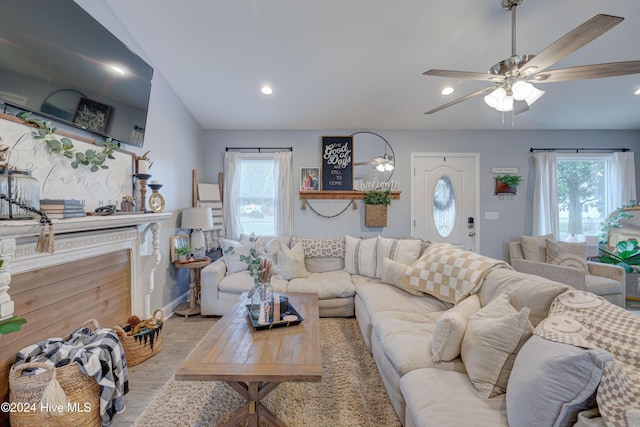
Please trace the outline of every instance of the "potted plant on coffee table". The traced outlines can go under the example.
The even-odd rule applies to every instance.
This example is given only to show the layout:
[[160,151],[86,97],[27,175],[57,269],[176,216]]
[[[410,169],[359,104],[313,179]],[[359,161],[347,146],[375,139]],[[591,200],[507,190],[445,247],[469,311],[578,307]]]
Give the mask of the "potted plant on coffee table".
[[391,195],[389,190],[382,191],[381,190],[367,192],[364,197],[365,209],[365,227],[387,227],[387,206],[391,204]]

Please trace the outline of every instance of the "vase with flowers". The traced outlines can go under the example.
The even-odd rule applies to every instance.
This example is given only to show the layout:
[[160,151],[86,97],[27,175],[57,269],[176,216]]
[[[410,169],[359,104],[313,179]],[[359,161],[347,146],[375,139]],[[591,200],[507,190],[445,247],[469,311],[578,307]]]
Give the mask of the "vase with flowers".
[[273,272],[272,262],[267,259],[261,259],[256,257],[257,263],[257,269],[255,262],[249,265],[255,267],[249,269],[250,273],[254,280],[254,285],[252,289],[249,293],[250,302],[250,315],[261,325],[267,324],[271,322],[273,317],[273,289],[271,283],[271,279]]

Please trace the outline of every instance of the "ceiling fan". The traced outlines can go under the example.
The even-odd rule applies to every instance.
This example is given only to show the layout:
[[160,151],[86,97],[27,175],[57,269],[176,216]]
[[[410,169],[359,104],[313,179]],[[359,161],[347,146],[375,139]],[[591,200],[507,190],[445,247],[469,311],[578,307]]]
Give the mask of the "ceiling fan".
[[545,93],[532,84],[537,84],[627,75],[640,73],[640,60],[587,65],[561,69],[547,70],[547,68],[599,37],[624,20],[625,18],[602,14],[598,14],[574,29],[553,43],[537,55],[517,55],[516,50],[516,9],[525,0],[501,0],[504,9],[512,13],[512,46],[511,57],[496,64],[486,73],[434,69],[424,72],[422,75],[486,81],[494,84],[490,87],[471,93],[428,111],[424,114],[431,114],[477,96],[485,94],[485,103],[500,112],[510,112],[517,114],[528,110],[530,105]]

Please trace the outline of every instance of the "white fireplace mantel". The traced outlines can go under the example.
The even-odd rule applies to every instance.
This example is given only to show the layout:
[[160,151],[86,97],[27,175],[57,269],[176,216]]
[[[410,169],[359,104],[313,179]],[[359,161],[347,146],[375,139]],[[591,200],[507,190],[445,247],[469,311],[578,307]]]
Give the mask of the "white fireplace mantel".
[[[131,249],[131,312],[146,318],[150,316],[150,294],[154,287],[154,272],[161,259],[159,247],[159,231],[161,222],[171,217],[172,213],[142,213],[102,216],[91,216],[58,220],[53,220],[53,227],[55,234],[55,253],[38,253],[35,249],[41,227],[39,221],[0,221],[0,258],[4,261],[0,271],[0,321],[13,316],[14,304],[8,293],[12,275],[82,259],[123,249]],[[147,240],[147,234],[151,230],[151,239]]]

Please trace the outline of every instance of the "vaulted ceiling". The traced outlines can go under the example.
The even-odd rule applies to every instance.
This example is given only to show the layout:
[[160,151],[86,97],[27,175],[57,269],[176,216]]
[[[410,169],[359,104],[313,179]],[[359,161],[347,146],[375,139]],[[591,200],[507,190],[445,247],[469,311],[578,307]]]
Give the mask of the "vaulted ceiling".
[[[414,0],[184,0],[105,0],[204,129],[511,129],[511,115],[507,112],[503,126],[501,114],[485,105],[481,96],[428,116],[423,112],[488,85],[484,82],[422,76],[423,71],[434,68],[483,72],[511,55],[511,14],[502,8],[500,0],[462,0],[454,1]],[[640,2],[631,0],[526,0],[517,10],[517,54],[535,54],[598,13],[625,17],[622,23],[550,68],[554,69],[597,63],[640,60]],[[640,129],[640,96],[633,93],[640,88],[640,75],[544,84],[545,95],[526,112],[515,116],[516,129]],[[267,83],[274,89],[271,96],[261,95],[260,88]],[[456,89],[449,97],[439,93],[448,84]]]

